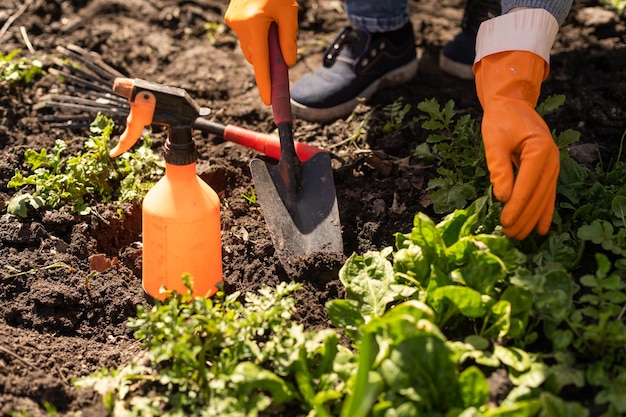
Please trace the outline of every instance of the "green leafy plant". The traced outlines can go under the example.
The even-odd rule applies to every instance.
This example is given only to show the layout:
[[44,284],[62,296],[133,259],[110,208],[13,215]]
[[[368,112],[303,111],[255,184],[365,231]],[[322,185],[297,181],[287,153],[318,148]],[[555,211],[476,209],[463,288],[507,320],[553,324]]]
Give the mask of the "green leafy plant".
[[21,52],[18,48],[5,55],[0,51],[0,81],[6,81],[12,83],[22,83],[29,84],[37,77],[43,74],[43,63],[37,58],[17,57]]
[[149,140],[143,142],[142,146],[115,159],[109,157],[110,146],[109,141],[114,124],[112,120],[99,114],[90,126],[91,137],[84,144],[85,151],[73,156],[64,156],[68,144],[62,140],[57,140],[51,152],[44,148],[39,151],[29,149],[24,152],[25,162],[31,167],[31,172],[25,176],[18,169],[7,185],[12,188],[23,188],[22,192],[14,196],[8,203],[7,212],[25,217],[29,206],[38,209],[43,207],[55,208],[65,204],[71,205],[71,211],[84,215],[90,212],[90,204],[98,200],[105,202],[114,201],[131,201],[141,199],[153,184],[154,178],[163,173],[164,162],[152,152]]
[[[476,201],[466,209],[456,211],[437,224],[425,215],[417,214],[411,233],[396,235],[396,250],[388,249],[350,257],[340,272],[340,278],[346,289],[346,299],[330,301],[327,307],[331,321],[355,341],[359,360],[357,374],[347,384],[351,387],[340,416],[401,415],[491,416],[502,415],[555,416],[586,416],[586,411],[580,405],[563,401],[550,391],[540,389],[553,371],[543,361],[541,355],[527,352],[521,347],[537,339],[536,320],[533,316],[534,300],[553,290],[545,271],[531,271],[526,268],[527,259],[506,237],[496,234],[475,234],[476,228],[485,214],[485,198]],[[500,406],[487,406],[489,391],[484,370],[505,368],[515,387]],[[444,334],[464,335],[463,340],[449,340]]]
[[[342,394],[341,376],[347,378],[350,368],[351,354],[339,345],[337,332],[328,329],[317,332],[307,331],[291,319],[296,300],[289,295],[298,289],[301,285],[281,283],[275,288],[264,287],[256,293],[226,295],[219,293],[211,299],[195,298],[190,294],[171,294],[164,303],[158,303],[150,310],[140,307],[136,319],[130,321],[129,325],[148,350],[140,364],[136,362],[114,371],[103,370],[91,376],[76,381],[79,386],[91,386],[103,395],[105,403],[115,415],[126,409],[135,415],[158,414],[163,416],[182,415],[218,415],[243,416],[260,415],[286,407],[305,410],[314,408],[319,416],[331,416],[332,405]],[[186,275],[185,282],[191,287],[191,278]]]
[[[563,321],[568,326],[552,333],[552,338],[559,367],[567,370],[568,379],[557,379],[554,383],[561,385],[569,383],[582,387],[589,384],[597,393],[595,399],[597,404],[606,404],[608,409],[605,416],[622,415],[626,412],[625,392],[626,352],[624,348],[626,341],[626,323],[624,319],[626,311],[626,259],[622,258],[613,265],[604,253],[596,253],[597,271],[593,274],[587,274],[580,277],[581,295],[575,301],[575,306],[564,314]],[[584,373],[580,369],[580,362],[588,364]]]
[[422,128],[432,132],[425,141],[416,147],[412,153],[417,156],[429,161],[436,163],[439,176],[430,180],[427,188],[432,191],[431,198],[436,213],[449,213],[456,209],[463,208],[471,201],[478,197],[478,190],[488,190],[488,175],[480,133],[479,124],[468,114],[457,118],[453,101],[448,101],[442,108],[435,98],[418,103],[418,109],[427,114],[428,118],[421,124]]

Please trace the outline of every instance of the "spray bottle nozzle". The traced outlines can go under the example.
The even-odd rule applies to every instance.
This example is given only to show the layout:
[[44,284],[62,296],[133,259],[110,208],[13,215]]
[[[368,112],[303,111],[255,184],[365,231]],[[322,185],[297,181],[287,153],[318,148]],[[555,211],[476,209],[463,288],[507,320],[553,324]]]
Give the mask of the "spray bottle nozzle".
[[130,100],[130,111],[127,121],[126,129],[120,138],[120,142],[110,153],[111,158],[117,156],[131,148],[140,137],[144,127],[151,124],[165,125],[168,129],[168,140],[165,157],[167,161],[179,165],[187,164],[196,161],[195,145],[192,139],[191,131],[194,121],[200,116],[208,115],[210,110],[199,106],[184,89],[168,86],[139,79],[117,78],[114,82],[113,91]]

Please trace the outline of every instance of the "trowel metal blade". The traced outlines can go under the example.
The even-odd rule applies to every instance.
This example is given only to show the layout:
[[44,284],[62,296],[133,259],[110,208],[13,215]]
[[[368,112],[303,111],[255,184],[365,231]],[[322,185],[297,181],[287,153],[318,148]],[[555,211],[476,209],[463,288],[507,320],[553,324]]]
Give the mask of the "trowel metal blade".
[[341,226],[329,154],[319,153],[302,164],[301,181],[299,189],[294,193],[293,188],[284,182],[279,170],[279,165],[270,163],[260,159],[253,159],[250,164],[251,173],[254,180],[255,191],[276,250],[283,264],[290,263],[297,258],[320,252],[342,253],[343,249]]

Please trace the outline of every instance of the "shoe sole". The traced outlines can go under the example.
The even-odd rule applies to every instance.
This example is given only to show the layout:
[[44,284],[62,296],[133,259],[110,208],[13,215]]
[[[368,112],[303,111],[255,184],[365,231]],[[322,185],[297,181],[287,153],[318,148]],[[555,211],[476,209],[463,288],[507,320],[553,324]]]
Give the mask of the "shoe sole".
[[329,122],[345,116],[352,112],[359,103],[369,100],[379,89],[399,85],[407,82],[414,78],[418,69],[418,60],[417,58],[408,63],[391,71],[372,83],[355,98],[330,108],[313,108],[291,100],[292,112],[294,117],[311,122]]
[[439,56],[439,66],[441,70],[451,75],[461,79],[468,80],[474,80],[474,75],[472,69],[472,65],[468,65],[451,59],[445,56],[442,51]]

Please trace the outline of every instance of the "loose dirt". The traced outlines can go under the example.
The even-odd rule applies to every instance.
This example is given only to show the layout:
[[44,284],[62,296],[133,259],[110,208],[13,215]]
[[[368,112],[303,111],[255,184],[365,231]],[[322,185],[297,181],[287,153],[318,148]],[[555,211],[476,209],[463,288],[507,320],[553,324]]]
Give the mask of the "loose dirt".
[[[68,208],[34,213],[24,220],[4,213],[0,218],[0,393],[0,414],[22,410],[32,416],[45,415],[44,402],[52,404],[60,415],[107,415],[97,395],[75,389],[70,380],[102,368],[120,366],[142,350],[124,324],[139,304],[149,303],[141,288],[141,211],[139,206],[94,205],[95,212],[87,216],[72,215]],[[411,150],[428,136],[424,130],[389,136],[382,131],[383,107],[400,97],[414,105],[426,99],[455,100],[457,113],[482,114],[473,83],[446,76],[436,67],[439,50],[458,33],[464,2],[456,0],[410,1],[417,44],[422,55],[418,76],[407,85],[377,94],[370,103],[359,106],[352,117],[325,125],[295,121],[295,139],[328,149],[344,160],[333,165],[344,238],[344,255],[304,259],[296,275],[288,275],[277,260],[260,208],[249,204],[243,196],[253,187],[248,164],[256,153],[208,134],[194,135],[200,152],[199,174],[221,197],[224,276],[227,291],[247,291],[289,280],[301,281],[297,318],[311,328],[328,326],[324,303],[343,294],[336,274],[347,256],[393,245],[395,232],[408,232],[418,210],[434,216],[424,187],[434,170],[411,157]],[[210,120],[270,133],[274,128],[271,112],[259,99],[250,65],[244,60],[233,33],[226,29],[207,36],[206,22],[221,23],[227,2],[214,0],[177,1],[33,0],[6,0],[0,8],[0,20],[7,29],[1,33],[0,51],[5,54],[17,48],[27,51],[26,39],[49,66],[57,45],[75,44],[98,53],[119,70],[131,76],[186,89],[202,105],[212,108]],[[566,94],[566,106],[546,118],[554,130],[577,129],[585,146],[573,150],[591,162],[614,157],[626,124],[626,18],[602,8],[598,1],[575,1],[553,49],[551,74],[543,86],[542,99],[551,94]],[[56,139],[66,139],[77,152],[89,135],[86,129],[72,131],[51,127],[31,108],[41,96],[58,86],[59,79],[49,74],[27,87],[0,84],[0,194],[5,202],[16,192],[6,186],[16,168],[22,168],[25,149],[51,149]],[[340,0],[305,1],[301,1],[298,63],[289,71],[292,82],[318,66],[323,49],[345,22]],[[119,263],[87,279],[94,256],[101,260],[117,258]],[[164,132],[154,130],[155,150],[163,143]]]

